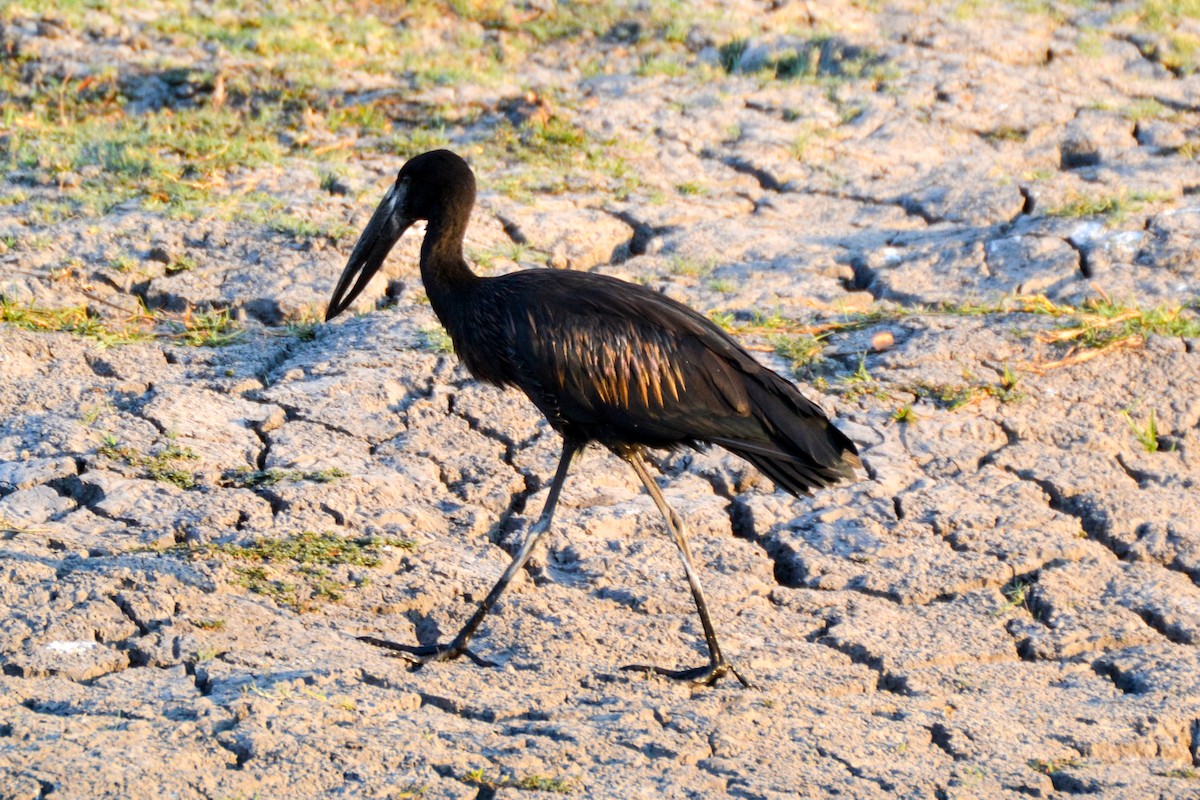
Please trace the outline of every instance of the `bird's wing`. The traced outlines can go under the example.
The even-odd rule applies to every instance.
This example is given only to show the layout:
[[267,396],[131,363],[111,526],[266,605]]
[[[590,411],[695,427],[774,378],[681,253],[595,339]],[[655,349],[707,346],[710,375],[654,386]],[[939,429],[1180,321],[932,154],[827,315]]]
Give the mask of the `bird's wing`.
[[665,446],[703,442],[715,443],[751,461],[783,488],[797,494],[850,477],[859,463],[854,444],[831,424],[823,412],[783,378],[757,362],[727,334],[689,308],[647,289],[591,274],[526,271],[509,275],[511,295],[501,299],[508,322],[504,334],[509,380],[524,390],[559,430],[612,445],[641,444]]
[[644,441],[677,442],[761,434],[761,427],[754,419],[744,369],[752,360],[708,321],[653,291],[629,291],[629,285],[594,281],[572,296],[539,294],[546,302],[528,302],[510,314],[510,355],[524,379],[520,385],[548,415],[586,426],[602,426]]

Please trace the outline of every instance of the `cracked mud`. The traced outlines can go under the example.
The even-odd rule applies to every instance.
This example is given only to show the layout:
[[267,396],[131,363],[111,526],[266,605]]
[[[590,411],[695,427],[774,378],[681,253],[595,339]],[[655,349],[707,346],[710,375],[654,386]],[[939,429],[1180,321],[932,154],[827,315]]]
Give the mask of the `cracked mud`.
[[[543,791],[590,797],[1200,798],[1200,353],[1200,76],[1178,43],[1200,31],[1194,16],[1153,27],[1150,3],[834,4],[693,4],[679,30],[620,4],[588,4],[612,18],[545,42],[529,28],[575,7],[515,4],[530,17],[482,20],[433,2],[424,14],[380,15],[379,61],[296,90],[281,161],[229,166],[185,212],[149,191],[96,209],[80,198],[101,179],[83,163],[25,156],[21,117],[0,121],[0,286],[5,312],[0,351],[0,797],[515,797]],[[452,635],[499,576],[544,502],[560,442],[525,398],[474,384],[445,349],[416,272],[420,230],[408,233],[348,319],[314,325],[358,231],[405,156],[438,144],[470,157],[481,182],[467,250],[484,274],[533,267],[596,270],[647,283],[713,316],[830,411],[863,452],[863,480],[795,500],[722,450],[656,455],[666,495],[685,520],[725,652],[756,686],[698,689],[619,670],[624,663],[700,664],[704,644],[677,554],[652,503],[619,459],[592,449],[576,460],[548,539],[471,643],[492,669],[461,660],[412,672],[358,635],[426,645]],[[186,115],[273,99],[244,89],[279,17],[250,44],[202,46],[165,20],[179,9],[153,1],[137,13],[99,4],[76,16],[15,6],[0,19],[0,37],[22,82],[86,93],[109,79],[129,115]],[[400,36],[432,59],[462,40],[499,55],[499,73],[419,75],[381,41]],[[33,325],[31,313],[76,308],[109,332],[135,321],[147,335],[111,342],[82,324]],[[360,130],[321,125],[356,108]],[[186,10],[207,23],[226,11]]]

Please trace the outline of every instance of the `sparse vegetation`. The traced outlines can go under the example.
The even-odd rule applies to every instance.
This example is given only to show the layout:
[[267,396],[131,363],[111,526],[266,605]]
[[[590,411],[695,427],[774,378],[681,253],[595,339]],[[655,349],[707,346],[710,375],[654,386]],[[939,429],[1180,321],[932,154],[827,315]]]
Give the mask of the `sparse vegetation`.
[[151,338],[147,325],[148,317],[136,317],[118,325],[93,316],[85,306],[71,306],[55,309],[20,303],[0,294],[0,322],[33,331],[61,331],[91,339],[106,347],[126,344]]
[[105,347],[112,347],[155,339],[164,340],[188,346],[222,347],[237,343],[245,334],[225,309],[196,312],[190,309],[182,314],[141,311],[132,313],[119,320],[97,317],[84,305],[50,308],[17,302],[0,294],[0,322],[31,331],[60,331],[93,340]]
[[[11,98],[30,112],[12,118],[12,135],[0,150],[0,158],[12,169],[43,170],[50,175],[87,175],[64,195],[66,213],[101,214],[132,198],[151,208],[186,217],[209,190],[223,183],[222,176],[234,167],[278,162],[283,150],[272,132],[278,123],[275,114],[246,115],[235,109],[198,108],[179,116],[167,109],[147,114],[126,114],[121,107],[120,87],[115,73],[103,76],[59,79],[48,77],[12,86]],[[182,81],[203,81],[202,77],[184,74]],[[0,72],[0,80],[10,79],[6,69]],[[45,105],[47,95],[54,98],[53,105]]]
[[740,38],[731,41],[721,46],[718,52],[721,67],[728,73],[732,73],[736,71],[743,56],[748,46],[748,40]]
[[749,45],[748,40],[737,38],[719,47],[719,63],[727,73],[750,71],[780,80],[820,81],[830,83],[869,80],[879,83],[896,76],[895,68],[888,65],[884,57],[834,36],[817,35],[793,47],[782,47],[765,54],[762,59],[749,64],[745,63]]
[[1030,581],[1020,578],[1014,577],[1010,582],[1001,587],[1000,591],[1006,602],[991,613],[995,616],[1002,616],[1018,608],[1029,610],[1028,599],[1032,585]]
[[219,309],[199,313],[187,312],[180,323],[174,323],[178,329],[177,341],[190,346],[220,347],[234,344],[244,335],[244,331],[238,328],[231,318],[227,309]]
[[714,310],[708,313],[708,319],[721,328],[729,332],[737,331],[736,316],[731,312],[722,312]]
[[187,254],[183,254],[178,256],[165,266],[165,274],[170,275],[192,270],[199,264],[196,258]]
[[112,410],[111,403],[105,401],[87,405],[80,408],[80,412],[79,419],[88,425],[92,425],[104,414]]
[[298,238],[310,238],[320,235],[322,231],[321,227],[314,221],[294,214],[280,214],[269,219],[268,226],[274,232]]
[[[1026,396],[1021,387],[1023,373],[1036,374],[1081,363],[1118,348],[1140,347],[1150,335],[1193,338],[1200,337],[1200,315],[1196,301],[1178,306],[1149,308],[1120,304],[1106,298],[1088,300],[1078,306],[1058,304],[1041,295],[1023,295],[986,303],[970,302],[932,306],[878,306],[868,311],[844,314],[826,321],[803,323],[786,318],[777,312],[767,315],[755,313],[750,323],[739,323],[734,313],[710,310],[707,317],[720,327],[741,336],[765,336],[771,350],[793,361],[794,372],[824,392],[832,379],[849,400],[866,395],[884,398],[891,392],[907,392],[949,410],[957,410],[990,396],[1004,403],[1018,402]],[[821,352],[832,337],[883,323],[921,317],[942,316],[1014,316],[1047,317],[1056,320],[1056,328],[1023,334],[1042,342],[1061,345],[1067,350],[1058,360],[1029,362],[1017,368],[1005,362],[997,379],[987,380],[966,375],[962,382],[937,383],[921,381],[886,386],[867,375],[862,359],[855,372],[838,377],[836,365],[821,361]],[[1020,335],[1020,326],[1014,322],[1011,327]]]
[[531,791],[538,791],[565,794],[571,792],[571,782],[565,779],[548,777],[534,774],[516,778],[503,777],[493,778],[488,777],[484,768],[477,768],[466,773],[462,778],[463,782],[486,789],[494,790],[511,787]]
[[1071,193],[1064,203],[1047,211],[1048,216],[1077,218],[1093,216],[1102,216],[1111,221],[1120,221],[1130,213],[1138,211],[1147,204],[1160,203],[1170,200],[1172,196],[1168,193],[1142,190],[1143,191],[1123,191],[1116,194],[1089,194]]
[[679,276],[700,278],[709,275],[716,267],[717,263],[715,259],[710,258],[701,260],[677,255],[670,257],[669,268],[671,274]]
[[750,329],[757,331],[777,331],[789,328],[793,323],[782,315],[779,309],[775,308],[768,314],[758,311],[753,312]]
[[1153,408],[1149,411],[1144,423],[1139,423],[1134,420],[1131,410],[1127,408],[1121,412],[1125,418],[1135,438],[1147,453],[1156,453],[1159,448],[1159,436],[1155,412]]
[[225,619],[214,619],[204,618],[206,619],[191,620],[191,624],[195,627],[204,630],[210,630],[219,631],[225,628],[227,623]]
[[1011,369],[1010,365],[1006,363],[1003,368],[1000,383],[1000,388],[1006,392],[1015,392],[1020,380],[1019,376]]
[[318,323],[311,321],[288,323],[286,329],[289,335],[293,336],[298,340],[302,342],[310,342],[316,340]]
[[1139,98],[1122,109],[1122,115],[1128,119],[1136,122],[1170,116],[1172,112],[1160,102],[1153,98]]
[[1075,193],[1063,204],[1047,211],[1047,216],[1079,217],[1105,215],[1114,215],[1123,209],[1123,204],[1121,198],[1115,195],[1082,195]]
[[867,369],[865,354],[860,354],[860,356],[856,370],[843,378],[843,382],[849,384],[866,384],[874,382]]
[[670,77],[678,77],[687,74],[689,66],[681,56],[661,55],[647,55],[642,57],[636,71],[636,75],[643,76],[663,75]]
[[350,580],[344,567],[374,567],[380,565],[385,548],[413,549],[416,545],[412,541],[390,537],[344,537],[331,533],[302,532],[281,539],[259,538],[246,545],[212,544],[187,551],[193,556],[231,559],[236,583],[254,593],[269,597],[280,604],[301,612],[314,610],[322,602],[339,602],[350,589],[367,584],[366,579]]
[[422,349],[436,354],[448,354],[453,352],[453,343],[450,337],[441,326],[431,326],[421,329],[420,333]]
[[97,450],[97,455],[141,469],[149,479],[170,483],[184,490],[196,488],[197,482],[194,472],[183,467],[181,463],[196,460],[200,457],[189,448],[179,446],[173,441],[168,441],[165,446],[150,454],[141,453],[129,446],[122,443],[112,435],[106,435]]
[[1044,313],[1060,318],[1062,322],[1058,330],[1044,333],[1039,336],[1043,341],[1097,349],[1144,344],[1146,336],[1193,337],[1200,336],[1200,317],[1194,308],[1182,305],[1170,307],[1141,308],[1135,305],[1122,305],[1105,298],[1088,300],[1079,307],[1057,305],[1047,302]]
[[379,564],[380,558],[378,552],[381,547],[396,547],[411,550],[415,545],[410,540],[374,537],[344,537],[331,533],[302,532],[282,539],[260,538],[247,545],[212,545],[207,548],[209,552],[217,553],[241,560],[263,562],[284,561],[307,565],[331,566],[348,565],[373,567]]
[[1019,142],[1024,141],[1028,136],[1028,131],[1008,126],[1002,126],[983,134],[983,137],[989,141],[996,143],[1003,142]]
[[799,334],[773,334],[767,339],[777,354],[789,360],[792,371],[798,375],[810,370],[813,366],[821,361],[826,344],[827,334],[817,334],[801,333]]
[[1028,766],[1036,771],[1047,775],[1051,775],[1065,770],[1077,768],[1083,766],[1083,762],[1079,759],[1075,757],[1063,757],[1054,759],[1044,760],[1034,759],[1027,762]]
[[[942,314],[964,316],[1024,314],[1054,318],[1060,322],[1056,330],[1039,332],[1036,336],[1040,341],[1093,350],[1105,350],[1115,347],[1141,346],[1149,335],[1195,338],[1200,336],[1200,316],[1194,303],[1150,308],[1121,304],[1106,298],[1089,299],[1077,306],[1056,303],[1039,294],[1007,298],[996,303],[947,305],[931,307],[878,309],[864,314],[849,315],[842,321],[825,325],[826,330],[851,330],[883,320],[896,320],[914,316]],[[1001,389],[1014,390],[1020,379],[1007,364],[1001,380]],[[1069,358],[1040,367],[1040,369],[1067,365],[1087,358]]]
[[1103,54],[1105,37],[1101,32],[1094,28],[1088,28],[1086,27],[1081,29],[1076,41],[1076,46],[1080,55],[1087,58],[1098,58]]
[[283,481],[299,482],[308,481],[319,483],[329,483],[349,474],[335,467],[322,470],[287,470],[276,468],[261,470],[252,470],[246,467],[234,470],[228,470],[223,473],[222,480],[224,485],[242,488],[254,488],[271,486]]
[[1200,53],[1200,37],[1190,31],[1188,26],[1181,24],[1184,18],[1200,19],[1200,5],[1194,0],[1146,0],[1126,11],[1136,18],[1140,28],[1154,35],[1139,38],[1138,43],[1142,53],[1148,59],[1157,62],[1178,75],[1188,75],[1194,73],[1198,66],[1197,58]]
[[120,254],[110,259],[109,264],[111,268],[124,273],[133,272],[137,266],[137,260],[132,256],[128,254]]
[[970,379],[964,383],[937,383],[925,381],[917,381],[896,387],[913,394],[920,399],[927,400],[939,407],[954,411],[973,404],[991,396],[1005,403],[1019,401],[1025,396],[1013,388],[1005,388],[1003,378],[1000,384],[994,384]]
[[866,363],[866,354],[862,353],[859,358],[857,367],[853,372],[842,375],[838,380],[839,391],[846,400],[852,401],[869,396],[880,400],[888,398],[888,392],[868,371]]
[[[342,219],[304,216],[277,208],[250,188],[253,171],[287,166],[296,159],[321,158],[320,186],[327,193],[339,187],[340,163],[365,147],[404,157],[448,144],[483,115],[477,106],[422,105],[387,94],[346,100],[331,71],[385,77],[403,75],[418,88],[467,81],[477,84],[504,83],[535,51],[555,44],[616,35],[638,50],[639,74],[683,75],[698,66],[683,43],[692,25],[706,14],[681,3],[663,3],[641,12],[632,26],[622,4],[553,5],[545,12],[524,15],[497,3],[464,3],[424,0],[406,5],[401,26],[390,13],[347,13],[342,5],[275,4],[265,25],[260,8],[234,3],[211,15],[172,13],[145,17],[146,33],[182,50],[221,49],[235,64],[220,69],[162,66],[163,56],[153,48],[134,53],[126,66],[67,76],[40,71],[25,75],[18,57],[0,63],[0,90],[8,100],[0,165],[35,185],[59,184],[59,196],[30,198],[22,189],[9,192],[0,202],[23,205],[29,219],[45,224],[71,217],[103,215],[124,202],[186,220],[209,216],[248,218],[287,236],[341,238],[347,234]],[[624,195],[641,185],[618,154],[636,150],[636,143],[597,139],[552,97],[538,97],[529,113],[508,115],[490,124],[492,144],[475,155],[475,165],[513,193],[560,190],[589,182]],[[27,0],[14,13],[46,13],[86,30],[85,6]],[[139,69],[158,77],[168,91],[162,107],[141,108]],[[491,158],[495,152],[527,167],[506,177],[507,164]],[[483,29],[504,31],[502,45],[480,35]],[[447,13],[481,25],[446,25]]]

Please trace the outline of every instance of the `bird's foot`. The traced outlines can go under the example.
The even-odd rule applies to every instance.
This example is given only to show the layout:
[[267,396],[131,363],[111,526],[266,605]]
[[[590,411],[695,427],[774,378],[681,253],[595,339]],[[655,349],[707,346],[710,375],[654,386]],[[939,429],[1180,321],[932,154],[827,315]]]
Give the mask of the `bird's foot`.
[[401,644],[371,636],[358,636],[358,640],[389,650],[408,661],[413,672],[428,664],[452,660],[464,655],[477,665],[483,667],[497,667],[496,663],[483,659],[466,648],[465,644],[454,641],[447,645],[432,645],[418,646]]
[[699,685],[712,686],[721,678],[727,674],[731,674],[746,688],[756,688],[747,680],[728,662],[723,660],[708,663],[702,667],[674,670],[648,665],[626,665],[621,668],[625,671],[635,671],[661,675],[675,680],[686,681]]

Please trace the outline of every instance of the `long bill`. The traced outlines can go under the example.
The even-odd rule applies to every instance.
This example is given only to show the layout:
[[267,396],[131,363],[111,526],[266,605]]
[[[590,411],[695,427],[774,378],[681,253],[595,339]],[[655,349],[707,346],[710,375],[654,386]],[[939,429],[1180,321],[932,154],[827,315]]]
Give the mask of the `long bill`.
[[379,270],[388,254],[403,233],[414,222],[398,212],[403,205],[404,189],[393,183],[383,198],[358,240],[339,279],[329,303],[325,319],[329,321],[340,314],[353,302]]

